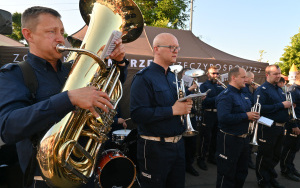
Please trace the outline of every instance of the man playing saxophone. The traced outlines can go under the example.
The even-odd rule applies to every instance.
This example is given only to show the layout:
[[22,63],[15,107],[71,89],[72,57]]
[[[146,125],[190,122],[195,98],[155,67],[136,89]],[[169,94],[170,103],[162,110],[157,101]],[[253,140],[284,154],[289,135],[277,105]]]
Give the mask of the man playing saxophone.
[[259,100],[261,105],[261,115],[270,119],[275,120],[271,127],[265,126],[261,124],[258,124],[258,133],[257,131],[258,145],[259,145],[256,160],[256,175],[259,187],[269,187],[271,186],[279,188],[285,187],[276,182],[277,174],[274,168],[279,162],[281,153],[283,137],[284,137],[284,127],[289,118],[288,110],[291,106],[291,102],[286,100],[285,93],[277,85],[281,77],[281,69],[276,65],[270,65],[265,69],[266,77],[266,82],[259,87],[257,89],[254,94],[254,101],[256,101],[258,95],[260,96]]
[[[41,177],[35,156],[36,146],[33,142],[38,142],[53,124],[59,121],[68,113],[72,111],[77,107],[90,110],[95,117],[99,116],[94,107],[97,107],[108,113],[108,108],[113,108],[110,99],[106,93],[98,90],[96,87],[86,87],[68,91],[62,92],[61,91],[68,76],[69,69],[63,66],[61,61],[62,55],[56,51],[57,44],[64,44],[64,28],[60,15],[57,11],[50,8],[36,6],[26,9],[22,15],[22,33],[29,45],[29,50],[26,62],[31,66],[36,76],[38,82],[38,86],[35,96],[32,96],[29,90],[25,85],[20,67],[16,63],[3,66],[0,70],[0,108],[0,141],[9,144],[16,143],[21,168],[25,176],[25,187],[32,187],[35,178],[34,187],[43,187],[47,186]],[[116,48],[109,57],[117,61],[122,61],[125,54],[124,47],[120,38],[116,43]],[[118,66],[125,66],[122,71],[126,71],[125,63]],[[127,74],[123,74],[123,81]]]
[[249,147],[248,126],[250,121],[256,120],[260,117],[258,112],[251,112],[251,102],[249,98],[245,96],[241,90],[245,85],[246,72],[243,68],[235,67],[228,73],[229,83],[227,88],[216,97],[216,104],[218,111],[219,130],[217,138],[217,187],[243,187],[246,178],[248,173],[248,157]]
[[212,66],[208,69],[207,74],[208,80],[202,84],[201,83],[200,90],[202,93],[206,92],[209,88],[211,91],[207,95],[205,99],[203,100],[202,105],[204,113],[203,114],[202,125],[200,125],[200,131],[199,135],[200,139],[199,150],[199,155],[197,161],[199,168],[203,170],[208,170],[206,163],[206,155],[208,152],[208,157],[207,161],[216,164],[215,156],[216,146],[216,138],[218,122],[217,115],[217,110],[215,104],[215,100],[218,94],[222,92],[225,89],[220,85],[218,84],[215,78],[219,78],[219,71],[217,67]]
[[137,143],[137,160],[138,160],[140,183],[143,188],[161,188],[166,187],[179,188],[183,188],[185,184],[185,158],[184,143],[182,135],[186,128],[181,121],[181,115],[188,114],[191,112],[192,104],[193,103],[190,99],[184,102],[178,101],[176,78],[173,72],[171,72],[169,66],[176,62],[177,56],[180,49],[178,41],[176,37],[169,33],[161,33],[156,36],[153,41],[154,61],[147,67],[138,72],[132,81],[130,97],[130,108],[132,120],[137,123],[138,133],[140,136]]
[[294,119],[295,120],[288,123],[287,122],[286,131],[285,140],[284,138],[282,153],[280,159],[280,166],[282,175],[287,178],[294,181],[300,181],[300,175],[299,171],[295,168],[294,160],[297,152],[299,151],[300,147],[300,124],[297,118],[298,117],[300,117],[300,74],[299,70],[296,74],[296,77],[295,84],[290,87],[289,90],[291,93],[292,100],[294,104],[296,104],[295,108],[294,109],[296,117],[290,117]]

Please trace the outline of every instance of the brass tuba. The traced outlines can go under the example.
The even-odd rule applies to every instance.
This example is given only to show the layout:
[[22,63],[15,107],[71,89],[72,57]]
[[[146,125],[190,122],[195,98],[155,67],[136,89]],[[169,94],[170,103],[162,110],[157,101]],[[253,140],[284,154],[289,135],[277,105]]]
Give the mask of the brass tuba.
[[[143,30],[143,19],[140,10],[132,0],[80,0],[80,12],[86,23],[89,26],[86,34],[79,49],[72,48],[68,49],[61,46],[57,46],[58,51],[70,50],[74,51],[68,60],[73,60],[74,62],[67,81],[62,91],[71,90],[84,87],[88,85],[92,85],[107,93],[111,99],[112,104],[116,107],[122,96],[122,86],[118,78],[120,74],[118,67],[114,64],[109,71],[106,64],[99,57],[113,30],[117,30],[122,32],[122,39],[123,43],[129,42],[133,41],[139,37]],[[101,109],[96,109],[100,115],[97,119],[87,110],[77,108],[75,111],[69,113],[59,122],[52,126],[42,139],[38,148],[37,158],[42,174],[43,178],[50,187],[78,187],[87,182],[92,175],[96,164],[97,155],[101,145],[106,140],[111,124],[116,113],[114,109],[105,114]]]

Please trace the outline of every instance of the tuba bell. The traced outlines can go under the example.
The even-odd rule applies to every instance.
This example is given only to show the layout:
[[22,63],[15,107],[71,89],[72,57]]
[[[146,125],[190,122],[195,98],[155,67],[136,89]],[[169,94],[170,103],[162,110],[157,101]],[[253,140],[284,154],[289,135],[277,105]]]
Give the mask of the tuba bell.
[[[110,69],[107,69],[108,65],[100,58],[103,48],[106,44],[112,32],[117,30],[122,32],[122,41],[125,43],[133,41],[139,37],[143,30],[143,19],[140,10],[132,0],[113,1],[109,0],[80,0],[80,11],[83,18],[89,27],[79,49],[75,48],[66,48],[62,46],[57,46],[58,51],[72,50],[72,55],[68,57],[68,61],[74,61],[71,71],[62,91],[71,90],[88,86],[94,86],[108,94],[114,107],[116,107],[123,94],[121,82],[119,80],[120,73],[119,69],[116,65],[112,65]],[[37,153],[37,158],[42,174],[43,178],[50,187],[78,187],[87,182],[90,177],[92,176],[101,144],[107,139],[106,134],[111,130],[110,126],[116,113],[114,109],[106,113],[100,109],[95,109],[101,116],[96,118],[87,110],[78,108],[66,115],[62,120],[51,127],[40,142]]]

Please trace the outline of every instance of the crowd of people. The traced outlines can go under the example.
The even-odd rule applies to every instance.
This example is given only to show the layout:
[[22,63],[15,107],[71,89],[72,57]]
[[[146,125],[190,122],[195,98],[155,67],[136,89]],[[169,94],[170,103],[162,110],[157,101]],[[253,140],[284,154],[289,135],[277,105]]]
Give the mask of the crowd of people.
[[[153,40],[153,60],[149,66],[139,71],[133,78],[130,94],[130,113],[132,121],[137,125],[138,136],[137,143],[137,179],[141,187],[184,187],[186,171],[194,176],[200,176],[193,166],[194,158],[198,167],[204,171],[208,170],[207,162],[217,165],[216,187],[243,187],[248,173],[248,168],[255,169],[258,187],[285,187],[276,180],[278,175],[274,168],[280,163],[281,173],[287,178],[294,181],[300,181],[300,174],[293,163],[300,146],[300,125],[296,117],[300,117],[300,71],[296,76],[296,83],[287,89],[282,90],[281,69],[276,65],[269,65],[265,71],[267,81],[260,86],[254,83],[254,74],[239,67],[232,68],[228,74],[228,85],[221,83],[219,79],[220,74],[217,67],[211,66],[206,72],[207,80],[199,86],[194,83],[186,87],[186,94],[197,92],[196,88],[200,87],[200,92],[204,93],[210,89],[206,96],[201,98],[202,113],[200,119],[193,108],[193,100],[189,98],[183,101],[178,98],[178,91],[175,74],[170,70],[170,66],[175,63],[180,49],[177,37],[169,33],[160,33]],[[92,86],[61,92],[70,70],[62,64],[60,59],[62,55],[56,49],[57,44],[64,44],[64,28],[58,12],[52,9],[44,7],[30,7],[22,15],[22,33],[29,46],[28,58],[25,63],[29,64],[33,70],[38,82],[38,87],[34,96],[24,82],[22,70],[18,64],[12,63],[3,66],[0,70],[0,124],[0,143],[15,144],[22,173],[25,187],[48,187],[42,176],[40,168],[36,161],[36,144],[52,126],[75,108],[88,109],[97,119],[99,115],[95,107],[99,108],[106,112],[113,107],[108,94]],[[116,47],[109,58],[114,59],[122,72],[120,80],[125,82],[128,63],[125,58],[125,50],[120,38],[116,43]],[[249,132],[249,124],[258,121],[262,116],[275,121],[269,126],[257,123],[257,138],[258,148],[255,164],[251,157],[253,146],[249,144],[253,137]],[[193,128],[199,130],[199,136],[181,138],[186,128],[186,123],[181,120],[189,113]],[[125,121],[119,114],[114,121],[113,130],[127,128]],[[257,100],[261,106],[260,111],[250,110]],[[92,178],[84,187],[95,187]],[[292,101],[286,98],[290,92]],[[294,117],[290,112],[294,112]]]

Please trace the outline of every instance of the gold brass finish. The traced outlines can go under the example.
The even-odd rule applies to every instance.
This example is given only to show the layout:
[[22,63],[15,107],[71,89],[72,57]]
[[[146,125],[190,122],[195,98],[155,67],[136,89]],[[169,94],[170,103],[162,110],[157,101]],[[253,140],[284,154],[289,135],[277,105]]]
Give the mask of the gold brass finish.
[[[114,107],[116,107],[123,94],[122,85],[119,79],[120,73],[119,69],[116,65],[112,65],[109,71],[108,66],[99,58],[113,30],[121,31],[123,36],[122,38],[124,43],[133,41],[139,37],[143,29],[143,19],[140,10],[132,0],[109,0],[80,0],[80,6],[81,14],[85,13],[84,18],[88,20],[87,24],[89,25],[86,35],[83,40],[80,49],[74,48],[66,48],[60,45],[56,46],[58,51],[68,50],[73,51],[71,56],[68,57],[68,61],[72,60],[74,62],[67,81],[62,91],[63,92],[84,87],[89,85],[94,86],[108,94]],[[101,144],[104,143],[107,138],[106,134],[110,131],[113,118],[116,113],[115,109],[111,110],[107,113],[97,108],[95,108],[101,117],[95,117],[87,110],[78,108],[69,113],[59,122],[52,126],[42,139],[38,149],[37,158],[42,174],[43,178],[50,187],[61,187],[65,188],[72,187],[78,187],[87,182],[94,172],[96,161]],[[89,10],[85,12],[82,10]]]

